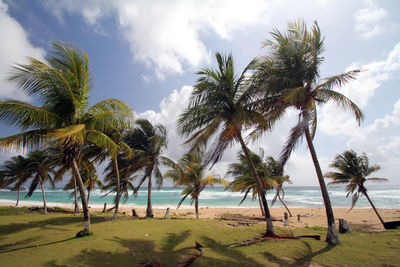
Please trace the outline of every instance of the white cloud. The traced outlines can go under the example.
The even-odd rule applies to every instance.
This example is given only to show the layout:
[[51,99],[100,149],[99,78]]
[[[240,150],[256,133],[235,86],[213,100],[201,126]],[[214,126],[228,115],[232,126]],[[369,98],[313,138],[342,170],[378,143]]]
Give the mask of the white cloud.
[[63,12],[80,12],[87,22],[97,28],[100,20],[104,17],[113,13],[117,14],[119,25],[123,33],[124,38],[128,41],[134,59],[143,63],[149,68],[154,69],[158,78],[163,79],[165,75],[173,73],[183,73],[186,68],[198,67],[201,63],[208,62],[210,58],[210,52],[206,48],[201,37],[213,32],[223,39],[231,40],[233,32],[241,29],[246,26],[268,21],[265,15],[268,5],[266,1],[260,0],[250,0],[245,3],[239,0],[234,1],[230,0],[213,1],[209,0],[185,1],[179,0],[163,1],[159,0],[153,1],[142,0],[136,1],[76,1],[56,1],[46,2],[46,7],[62,22]]
[[381,35],[384,31],[384,27],[381,22],[383,18],[387,16],[387,11],[383,8],[378,5],[375,1],[371,0],[365,1],[367,6],[364,8],[359,10],[355,13],[355,17],[356,21],[355,30],[359,33],[361,38],[365,39],[369,39],[376,36]]
[[[386,59],[369,63],[369,64],[362,65],[355,63],[345,70],[360,69],[365,71],[360,73],[356,80],[345,86],[336,90],[345,95],[358,105],[362,109],[367,107],[369,101],[381,84],[391,79],[395,73],[400,71],[400,43],[397,43],[388,55]],[[345,137],[352,136],[353,133],[359,130],[353,115],[349,114],[346,114],[333,103],[327,103],[321,110],[320,117],[321,119],[319,129],[324,133],[331,136],[340,136]]]
[[29,56],[42,60],[45,53],[43,49],[35,47],[29,42],[28,35],[18,22],[8,14],[8,6],[0,0],[0,35],[4,37],[0,43],[0,87],[1,85],[0,96],[1,99],[9,99],[9,98],[28,101],[30,99],[25,95],[13,84],[8,83],[7,80],[12,70],[11,66],[15,65],[17,63],[27,63],[26,57]]

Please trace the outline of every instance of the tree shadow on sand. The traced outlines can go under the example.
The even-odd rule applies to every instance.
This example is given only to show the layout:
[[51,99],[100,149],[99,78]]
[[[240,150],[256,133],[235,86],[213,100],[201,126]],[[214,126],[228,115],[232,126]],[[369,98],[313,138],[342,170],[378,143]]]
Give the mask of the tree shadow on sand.
[[280,266],[309,266],[311,263],[312,259],[316,256],[320,255],[329,251],[335,247],[336,246],[333,246],[328,244],[323,248],[319,250],[313,252],[311,247],[308,242],[302,241],[302,242],[305,246],[305,250],[304,250],[297,252],[298,256],[293,259],[281,258],[279,258],[272,254],[268,252],[264,252],[263,254],[266,259],[270,262],[276,263]]

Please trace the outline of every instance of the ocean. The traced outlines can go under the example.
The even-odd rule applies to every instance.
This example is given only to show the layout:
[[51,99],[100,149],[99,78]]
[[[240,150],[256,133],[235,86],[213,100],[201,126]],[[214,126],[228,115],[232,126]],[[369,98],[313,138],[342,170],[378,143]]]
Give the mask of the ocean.
[[[239,192],[233,192],[225,191],[224,188],[217,187],[213,188],[206,188],[201,193],[199,203],[200,206],[218,207],[228,207],[232,208],[241,207],[258,207],[258,200],[251,200],[251,196],[240,205],[238,205],[244,195]],[[324,207],[319,187],[317,186],[288,186],[284,188],[285,192],[284,202],[290,207],[302,207],[319,208]],[[373,185],[368,188],[368,194],[377,208],[400,208],[400,186],[386,185]],[[152,194],[152,203],[154,208],[176,207],[180,199],[183,188],[173,187],[164,187],[159,190],[153,187]],[[51,206],[69,206],[73,207],[74,198],[69,196],[72,191],[65,191],[60,188],[53,190],[47,187],[45,190],[47,203]],[[329,186],[328,189],[331,201],[333,207],[351,207],[351,196],[346,198],[346,193],[343,187],[337,186],[333,187]],[[103,191],[96,189],[91,192],[89,205],[93,207],[103,207],[104,202],[108,204],[108,208],[112,206],[114,195],[105,196]],[[147,188],[140,188],[137,198],[130,194],[129,199],[121,205],[138,206],[146,206],[147,200]],[[42,206],[42,197],[41,190],[36,190],[30,198],[25,198],[26,192],[21,192],[20,203],[21,204]],[[17,192],[12,192],[6,189],[0,190],[0,204],[15,204],[17,196]],[[362,208],[371,207],[364,196],[361,195],[355,207]],[[270,204],[274,195],[273,191],[267,193],[268,204]],[[182,207],[188,207],[191,205],[189,197],[183,204]],[[282,206],[278,200],[274,206]]]

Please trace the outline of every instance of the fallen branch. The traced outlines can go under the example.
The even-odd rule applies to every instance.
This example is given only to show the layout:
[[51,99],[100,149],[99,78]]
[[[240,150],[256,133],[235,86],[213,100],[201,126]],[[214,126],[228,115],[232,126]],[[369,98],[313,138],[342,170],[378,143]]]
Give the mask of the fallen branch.
[[201,256],[202,256],[204,249],[203,245],[202,245],[196,241],[195,242],[195,248],[200,251],[200,254],[196,255],[191,255],[186,257],[182,259],[177,263],[174,265],[172,266],[175,267],[185,267],[189,265],[195,261],[195,260]]

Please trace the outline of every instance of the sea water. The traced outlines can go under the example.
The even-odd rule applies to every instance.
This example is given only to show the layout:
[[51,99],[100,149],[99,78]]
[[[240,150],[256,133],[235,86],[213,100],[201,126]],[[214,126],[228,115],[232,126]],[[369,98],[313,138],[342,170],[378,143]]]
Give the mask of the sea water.
[[[199,201],[200,206],[219,207],[259,207],[258,199],[252,200],[250,193],[244,202],[239,206],[244,194],[237,192],[231,192],[219,187],[205,189],[201,192]],[[284,201],[288,207],[301,207],[320,208],[324,206],[319,186],[288,186],[284,188],[285,192]],[[400,186],[386,185],[375,185],[368,188],[368,193],[376,208],[400,208]],[[175,187],[165,187],[158,190],[153,187],[152,194],[152,201],[153,207],[176,207],[182,197],[183,188]],[[45,191],[47,204],[51,206],[72,206],[75,198],[71,195],[72,191],[65,191],[59,188],[55,189],[46,188]],[[338,186],[329,186],[328,190],[331,202],[333,207],[351,207],[352,200],[351,195],[346,198],[346,194],[344,187]],[[115,195],[104,196],[106,192],[96,189],[91,191],[89,205],[93,207],[102,207],[103,203],[107,203],[109,208],[112,205]],[[121,201],[122,205],[137,206],[146,206],[147,200],[147,188],[141,188],[136,197],[130,191],[128,200],[124,203],[122,197]],[[20,205],[42,205],[42,195],[41,190],[36,190],[30,198],[25,198],[26,192],[21,192],[20,201]],[[4,189],[0,190],[0,204],[15,204],[17,197],[17,192]],[[360,196],[355,207],[365,208],[370,206],[365,196],[361,195]],[[271,191],[266,194],[268,202],[270,205],[275,192]],[[186,208],[192,204],[189,196],[181,205]],[[274,206],[282,206],[278,199]]]

